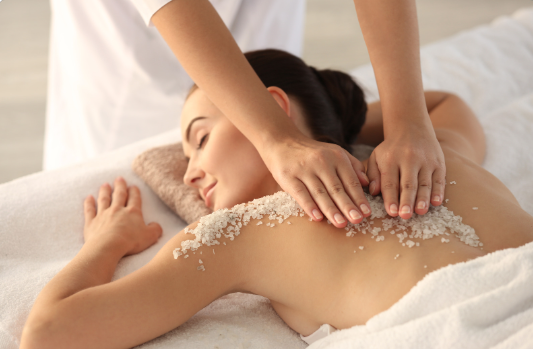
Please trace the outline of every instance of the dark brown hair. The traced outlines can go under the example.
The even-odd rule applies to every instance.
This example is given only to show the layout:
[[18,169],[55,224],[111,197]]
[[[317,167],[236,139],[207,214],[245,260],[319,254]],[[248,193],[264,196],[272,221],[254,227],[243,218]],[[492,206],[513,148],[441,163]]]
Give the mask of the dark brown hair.
[[245,52],[245,57],[266,87],[275,86],[280,88],[289,96],[296,99],[303,110],[307,125],[315,140],[336,144],[351,152],[351,146],[355,141],[366,119],[367,106],[362,89],[357,85],[350,75],[342,72],[328,69],[318,70],[308,65],[301,59],[284,51],[272,49]]
[[[298,103],[303,109],[306,123],[314,138],[319,141],[336,144],[351,152],[351,146],[355,141],[366,119],[367,106],[362,89],[357,85],[351,76],[343,72],[329,69],[319,70],[307,65],[303,60],[287,52],[275,49],[267,49],[263,50],[251,51],[244,54],[249,63],[266,87],[274,86],[280,88],[289,96],[296,99]],[[189,92],[189,96],[197,88],[195,84]]]

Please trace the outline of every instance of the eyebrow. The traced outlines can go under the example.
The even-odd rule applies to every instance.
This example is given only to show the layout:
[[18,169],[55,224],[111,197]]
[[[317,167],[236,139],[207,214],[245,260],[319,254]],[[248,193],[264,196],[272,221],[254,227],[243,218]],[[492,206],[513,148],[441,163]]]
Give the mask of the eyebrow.
[[186,130],[186,137],[185,139],[190,143],[189,139],[191,128],[194,122],[198,121],[199,120],[207,118],[206,116],[197,116],[199,117],[195,117],[189,124]]

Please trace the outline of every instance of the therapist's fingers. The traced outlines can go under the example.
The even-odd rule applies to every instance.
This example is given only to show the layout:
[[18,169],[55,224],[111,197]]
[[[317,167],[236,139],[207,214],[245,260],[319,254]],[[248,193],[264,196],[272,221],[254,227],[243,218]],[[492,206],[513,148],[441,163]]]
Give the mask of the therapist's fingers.
[[400,196],[399,213],[400,217],[404,219],[408,219],[412,216],[414,209],[413,209],[418,190],[418,173],[419,169],[415,167],[406,167],[402,172],[400,180]]
[[398,202],[400,185],[399,180],[399,170],[395,163],[394,165],[384,166],[382,169],[380,166],[381,180],[381,191],[385,207],[389,215],[394,217],[398,216],[399,210]]
[[96,204],[94,197],[90,194],[84,201],[84,209],[85,225],[89,224],[92,221],[96,215],[96,208],[95,204]]
[[[311,194],[313,199],[329,221],[337,227],[345,227],[347,223],[345,218],[331,197],[336,197],[340,204],[347,204],[338,196],[339,192],[336,190],[342,190],[347,200],[349,200],[342,188],[342,184],[339,180],[335,181],[331,179],[326,180],[325,184],[316,176],[311,175],[302,180]],[[328,189],[328,187],[333,189]]]
[[111,194],[112,190],[110,185],[108,183],[104,183],[100,188],[97,201],[97,214],[99,214],[109,207],[111,202]]
[[446,179],[446,168],[443,162],[442,165],[435,170],[432,177],[433,183],[431,198],[431,202],[433,206],[438,206],[443,203],[445,191]]
[[296,178],[289,179],[289,193],[300,205],[309,217],[316,221],[321,221],[323,218],[323,216],[314,200],[311,196],[309,191],[305,184],[300,180]]
[[369,187],[369,193],[374,196],[379,194],[381,190],[381,174],[377,165],[375,152],[372,152],[368,160],[366,173],[368,177],[370,182]]
[[128,195],[128,193],[127,186],[125,181],[122,177],[118,177],[115,179],[114,186],[114,190],[113,190],[111,206],[115,208],[120,208],[125,206]]
[[362,188],[364,186],[368,186],[370,182],[369,178],[365,172],[365,168],[363,164],[357,159],[347,152],[347,155],[351,163],[353,169],[357,175],[357,178],[362,186],[352,186],[348,184],[346,180],[342,177],[341,171],[339,171],[339,176],[345,185],[349,194],[365,218],[371,214],[371,210],[370,205]]
[[432,183],[432,173],[429,169],[422,168],[418,176],[418,186],[417,199],[416,197],[414,212],[420,215],[427,213],[431,201]]

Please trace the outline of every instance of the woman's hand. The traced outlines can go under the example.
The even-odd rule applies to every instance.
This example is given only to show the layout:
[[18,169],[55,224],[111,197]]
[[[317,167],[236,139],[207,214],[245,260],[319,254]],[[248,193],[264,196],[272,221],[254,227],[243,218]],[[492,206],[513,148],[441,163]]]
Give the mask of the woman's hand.
[[337,227],[345,227],[347,223],[344,217],[353,223],[360,223],[363,218],[371,215],[370,206],[361,186],[367,186],[369,182],[362,164],[344,149],[336,145],[316,141],[302,135],[298,138],[288,138],[284,141],[278,141],[270,145],[268,154],[262,156],[278,184],[297,201],[307,214],[316,221],[322,220],[323,216],[321,212]]
[[[415,213],[422,215],[427,213],[430,201],[433,206],[441,205],[444,196],[446,167],[443,153],[433,130],[415,126],[411,126],[393,133],[374,149],[369,159],[367,173],[370,180],[369,193],[376,196],[381,191],[386,209],[389,215],[395,217],[399,214],[401,218],[406,219],[412,217],[413,208],[416,202]],[[400,205],[397,204],[400,195]]]
[[140,190],[135,186],[127,187],[125,180],[119,176],[115,181],[114,192],[110,185],[106,183],[100,187],[97,204],[92,196],[86,198],[84,204],[85,221],[84,234],[85,243],[95,243],[108,245],[123,251],[123,256],[139,253],[157,242],[162,233],[160,225],[156,223],[145,224],[142,214]]

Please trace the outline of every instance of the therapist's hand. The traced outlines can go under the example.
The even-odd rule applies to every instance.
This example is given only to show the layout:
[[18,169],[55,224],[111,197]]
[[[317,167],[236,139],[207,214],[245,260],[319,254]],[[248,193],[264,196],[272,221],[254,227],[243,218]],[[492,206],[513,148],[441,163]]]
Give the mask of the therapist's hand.
[[278,184],[297,201],[307,214],[316,221],[321,221],[323,217],[322,213],[337,227],[345,227],[347,223],[346,218],[353,223],[359,223],[371,213],[369,204],[362,187],[369,184],[364,167],[361,163],[344,149],[336,145],[319,142],[302,135],[271,144],[268,148],[268,154],[261,155]]
[[429,203],[435,206],[441,205],[444,195],[446,169],[444,155],[433,130],[421,125],[408,125],[401,129],[398,129],[375,148],[369,159],[367,172],[370,182],[369,193],[376,196],[381,191],[386,210],[391,217],[399,216],[404,219],[410,218],[413,212],[422,215],[428,212]]

